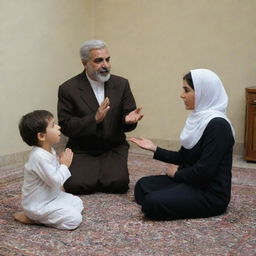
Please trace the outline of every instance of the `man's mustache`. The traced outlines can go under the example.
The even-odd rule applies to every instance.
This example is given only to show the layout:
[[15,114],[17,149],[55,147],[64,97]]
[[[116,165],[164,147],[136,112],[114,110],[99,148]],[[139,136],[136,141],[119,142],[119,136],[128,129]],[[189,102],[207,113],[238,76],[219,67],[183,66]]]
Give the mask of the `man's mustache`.
[[109,73],[110,72],[110,68],[104,67],[101,68],[97,71],[101,73],[102,72],[108,72]]

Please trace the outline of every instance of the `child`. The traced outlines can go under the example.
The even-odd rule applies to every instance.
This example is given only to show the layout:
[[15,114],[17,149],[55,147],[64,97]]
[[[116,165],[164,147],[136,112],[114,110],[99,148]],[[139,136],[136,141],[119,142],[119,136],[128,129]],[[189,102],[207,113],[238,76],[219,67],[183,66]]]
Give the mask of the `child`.
[[24,178],[24,182],[22,190],[22,204],[23,212],[16,213],[14,216],[15,219],[23,223],[30,224],[43,224],[60,229],[72,230],[78,227],[82,221],[82,217],[81,213],[83,209],[83,204],[80,198],[72,195],[61,190],[63,184],[71,175],[68,168],[72,161],[73,153],[70,149],[66,149],[60,157],[60,163],[58,162],[55,151],[51,145],[58,143],[60,139],[60,127],[54,123],[53,115],[49,112],[44,110],[36,110],[23,116],[19,124],[19,128],[22,139],[30,146],[33,146],[28,162],[25,165]]

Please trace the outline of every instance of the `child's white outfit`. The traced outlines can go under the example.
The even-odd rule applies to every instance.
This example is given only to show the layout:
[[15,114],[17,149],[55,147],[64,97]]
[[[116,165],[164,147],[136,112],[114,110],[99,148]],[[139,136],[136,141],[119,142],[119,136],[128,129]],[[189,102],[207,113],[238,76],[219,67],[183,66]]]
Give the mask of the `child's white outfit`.
[[29,160],[25,165],[24,178],[24,182],[22,190],[22,206],[25,215],[36,222],[40,223],[60,229],[66,229],[71,230],[77,228],[82,221],[82,217],[81,213],[83,209],[83,205],[82,201],[79,197],[62,191],[61,187],[66,180],[71,176],[69,169],[66,165],[60,165],[56,156],[56,151],[52,148],[52,154],[42,148],[34,146],[29,156]]

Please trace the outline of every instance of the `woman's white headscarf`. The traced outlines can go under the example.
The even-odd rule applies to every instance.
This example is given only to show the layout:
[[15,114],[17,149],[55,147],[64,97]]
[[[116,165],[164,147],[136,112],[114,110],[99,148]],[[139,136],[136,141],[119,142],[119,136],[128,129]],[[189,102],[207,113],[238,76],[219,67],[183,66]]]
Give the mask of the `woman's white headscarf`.
[[229,119],[227,118],[226,113],[226,109],[228,105],[228,97],[220,79],[215,73],[210,70],[206,69],[196,69],[191,71],[191,73],[194,86],[195,96],[195,108],[190,114],[186,121],[185,125],[180,135],[181,143],[186,149],[190,149],[195,146],[200,139],[206,127],[211,120],[216,117],[220,117],[226,119],[230,124],[234,136],[234,130]]

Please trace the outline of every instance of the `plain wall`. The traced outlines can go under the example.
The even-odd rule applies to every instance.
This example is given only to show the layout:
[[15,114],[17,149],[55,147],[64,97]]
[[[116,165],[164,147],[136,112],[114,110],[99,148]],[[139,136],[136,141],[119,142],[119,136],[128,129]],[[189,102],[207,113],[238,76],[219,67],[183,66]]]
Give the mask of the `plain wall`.
[[180,98],[183,75],[192,69],[201,68],[207,68],[213,70],[220,76],[229,96],[229,102],[228,115],[231,120],[236,131],[236,142],[243,143],[244,139],[245,99],[245,87],[256,86],[256,53],[255,49],[256,41],[256,0],[192,0],[141,0],[137,1],[125,0],[120,1],[112,0],[101,0],[95,7],[95,29],[96,37],[105,40],[109,45],[111,56],[113,73],[128,77],[138,104],[143,107],[145,117],[136,130],[131,133],[132,135],[171,140],[178,140],[186,118],[188,114]]
[[1,108],[0,113],[0,155],[3,155],[30,149],[21,140],[18,129],[18,123],[22,115],[27,113],[36,109],[46,109],[52,112],[56,118],[57,95],[58,86],[69,78],[75,75],[83,70],[79,57],[79,48],[82,42],[93,38],[94,22],[94,9],[92,0],[77,0],[73,1],[67,0],[0,0],[0,53],[1,57],[0,68],[0,104]]
[[157,0],[44,0],[0,0],[0,75],[0,107],[0,156],[29,149],[21,140],[17,126],[22,115],[35,109],[49,109],[56,117],[57,91],[59,84],[83,70],[78,55],[78,49],[83,41],[95,38],[106,41],[110,50],[113,73],[128,78],[138,105],[143,107],[144,119],[130,135],[169,140],[179,140],[179,135],[188,113],[179,97],[182,84],[182,76],[192,68],[209,68],[216,72],[221,78],[229,96],[229,105],[228,114],[236,130],[236,141],[243,144],[245,109],[245,87],[256,85],[256,54],[255,49],[256,35],[255,0]]

